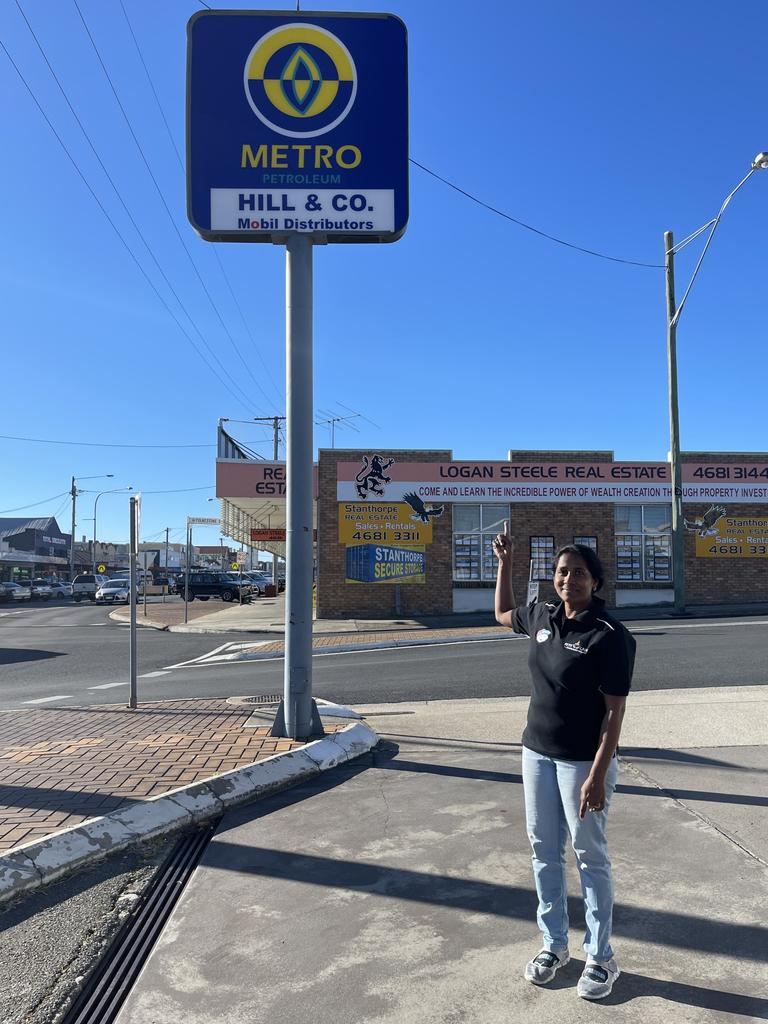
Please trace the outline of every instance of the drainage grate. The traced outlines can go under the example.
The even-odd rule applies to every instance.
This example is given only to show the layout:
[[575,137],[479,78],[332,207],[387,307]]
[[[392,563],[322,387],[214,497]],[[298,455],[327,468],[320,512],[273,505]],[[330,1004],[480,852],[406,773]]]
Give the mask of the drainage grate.
[[142,897],[142,904],[138,912],[127,919],[66,1015],[61,1024],[112,1024],[131,990],[154,945],[194,870],[217,825],[218,820],[181,838],[172,852],[161,866]]
[[279,704],[282,698],[282,695],[256,695],[254,696],[247,696],[239,699],[241,703],[249,705],[272,705]]

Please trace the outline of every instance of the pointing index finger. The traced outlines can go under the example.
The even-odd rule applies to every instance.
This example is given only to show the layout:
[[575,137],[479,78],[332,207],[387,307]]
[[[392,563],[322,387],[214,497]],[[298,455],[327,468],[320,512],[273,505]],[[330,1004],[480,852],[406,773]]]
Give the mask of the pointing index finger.
[[508,537],[509,535],[509,522],[510,521],[507,520],[503,521],[503,535]]

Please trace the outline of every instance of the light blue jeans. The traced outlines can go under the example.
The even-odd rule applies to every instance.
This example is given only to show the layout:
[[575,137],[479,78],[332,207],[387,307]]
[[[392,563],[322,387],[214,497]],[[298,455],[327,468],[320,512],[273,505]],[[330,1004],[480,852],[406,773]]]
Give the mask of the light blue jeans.
[[557,952],[568,946],[568,923],[565,857],[566,844],[569,832],[579,872],[585,907],[586,931],[583,947],[588,956],[603,960],[613,957],[611,942],[613,899],[613,881],[605,833],[609,804],[616,784],[617,759],[613,758],[605,779],[605,810],[592,812],[587,811],[583,819],[579,818],[580,791],[592,767],[592,761],[571,761],[551,758],[522,747],[522,768],[528,837],[532,848],[532,863],[538,899],[537,921],[544,938],[544,948]]

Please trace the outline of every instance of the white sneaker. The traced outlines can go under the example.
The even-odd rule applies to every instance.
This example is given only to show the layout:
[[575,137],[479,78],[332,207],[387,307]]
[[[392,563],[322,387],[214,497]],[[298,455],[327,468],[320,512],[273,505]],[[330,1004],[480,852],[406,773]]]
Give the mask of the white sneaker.
[[605,960],[599,960],[589,957],[577,986],[577,994],[584,999],[595,1000],[604,998],[610,994],[615,981],[621,974],[615,959]]
[[526,966],[524,974],[525,979],[537,985],[545,985],[553,979],[558,969],[566,965],[570,959],[568,949],[562,950],[557,953],[543,948]]

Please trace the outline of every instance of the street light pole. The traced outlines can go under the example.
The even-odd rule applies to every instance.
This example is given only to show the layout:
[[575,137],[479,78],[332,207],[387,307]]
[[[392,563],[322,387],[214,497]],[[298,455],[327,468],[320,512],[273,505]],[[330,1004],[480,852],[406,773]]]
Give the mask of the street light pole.
[[93,529],[92,573],[96,574],[96,536],[97,514],[97,506],[99,498],[104,494],[121,492],[133,490],[132,486],[120,487],[122,488],[113,489],[98,493],[95,499],[94,504]]
[[70,557],[70,581],[74,580],[75,572],[75,542],[76,520],[76,499],[79,492],[77,486],[77,480],[113,478],[113,474],[104,474],[77,478],[73,475],[71,481],[71,487],[70,492],[72,503],[71,530]]
[[[684,526],[682,509],[683,497],[682,472],[680,451],[676,337],[677,325],[688,297],[724,212],[733,197],[757,170],[768,169],[768,152],[759,152],[753,161],[750,170],[725,198],[716,216],[676,246],[674,245],[672,232],[664,232],[664,241],[667,324],[668,380],[670,429],[670,455],[672,506],[672,563],[674,594],[674,610],[676,614],[685,614],[685,599]],[[674,255],[709,228],[709,234],[679,305],[675,304]]]
[[672,494],[672,569],[674,592],[674,609],[677,614],[685,613],[684,552],[683,516],[682,511],[682,477],[680,461],[679,416],[677,369],[676,336],[677,321],[676,317],[674,267],[673,235],[670,230],[664,233],[667,318],[668,395],[669,403],[671,486]]

